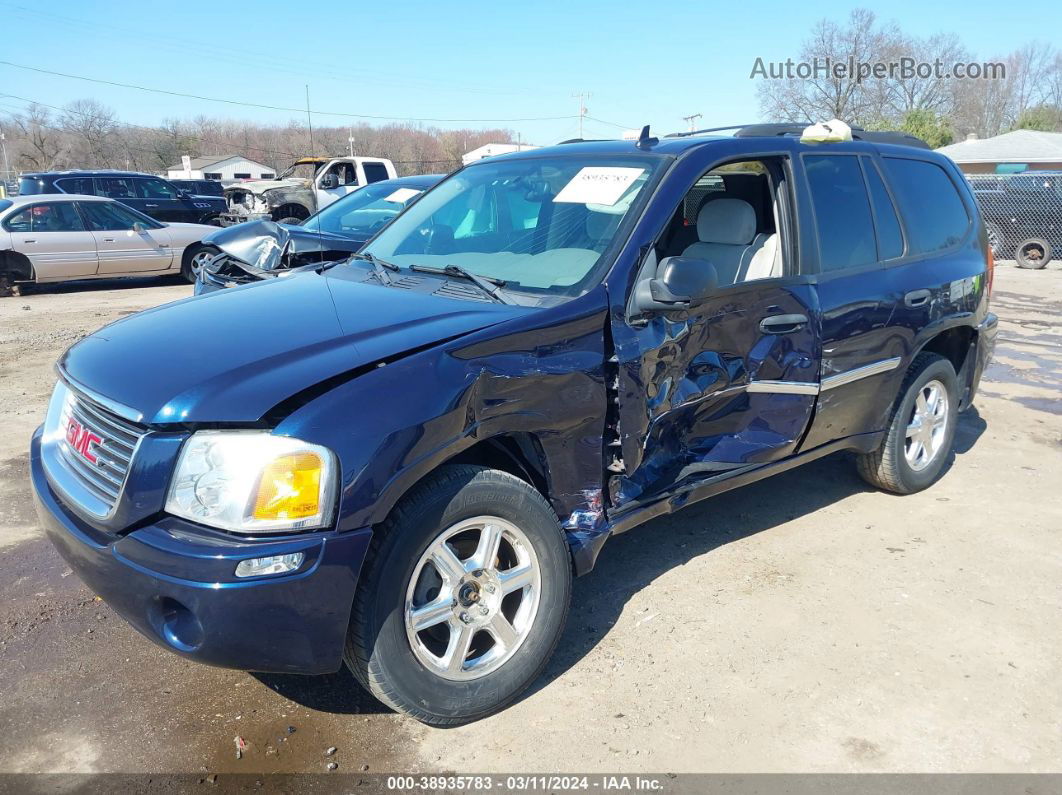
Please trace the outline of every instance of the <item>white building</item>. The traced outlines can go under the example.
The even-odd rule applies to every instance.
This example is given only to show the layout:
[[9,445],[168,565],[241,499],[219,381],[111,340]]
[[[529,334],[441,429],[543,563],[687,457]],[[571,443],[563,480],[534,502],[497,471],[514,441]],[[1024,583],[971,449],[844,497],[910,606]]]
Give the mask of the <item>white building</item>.
[[273,179],[276,175],[272,168],[235,154],[194,157],[183,157],[182,162],[168,167],[165,176],[170,179],[206,179],[224,181],[247,179]]
[[506,154],[513,152],[530,150],[540,148],[536,146],[528,144],[486,144],[463,155],[462,160],[463,165],[467,165],[480,159],[497,155]]

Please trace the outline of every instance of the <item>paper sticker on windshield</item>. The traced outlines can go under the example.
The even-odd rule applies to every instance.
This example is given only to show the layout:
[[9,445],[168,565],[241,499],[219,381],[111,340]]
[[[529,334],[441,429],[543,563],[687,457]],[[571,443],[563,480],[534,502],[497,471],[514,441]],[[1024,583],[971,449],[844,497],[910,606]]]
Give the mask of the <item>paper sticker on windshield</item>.
[[384,201],[396,203],[405,203],[420,193],[422,191],[408,188],[398,188],[384,199],[386,200]]
[[562,203],[572,203],[595,204],[606,206],[613,206],[638,177],[644,173],[644,169],[631,167],[583,167],[561,190],[552,201]]

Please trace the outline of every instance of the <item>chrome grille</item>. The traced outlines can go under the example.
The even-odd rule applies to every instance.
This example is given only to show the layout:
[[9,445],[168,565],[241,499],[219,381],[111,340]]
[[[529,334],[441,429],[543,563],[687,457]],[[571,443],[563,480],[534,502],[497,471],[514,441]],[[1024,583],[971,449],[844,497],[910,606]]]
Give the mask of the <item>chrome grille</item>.
[[[69,471],[81,486],[105,505],[107,513],[112,510],[121,495],[134,453],[141,438],[147,432],[145,427],[122,418],[72,390],[68,390],[59,417],[60,434],[57,444],[59,455]],[[75,448],[80,443],[87,452],[87,456]],[[86,439],[93,441],[86,445]]]

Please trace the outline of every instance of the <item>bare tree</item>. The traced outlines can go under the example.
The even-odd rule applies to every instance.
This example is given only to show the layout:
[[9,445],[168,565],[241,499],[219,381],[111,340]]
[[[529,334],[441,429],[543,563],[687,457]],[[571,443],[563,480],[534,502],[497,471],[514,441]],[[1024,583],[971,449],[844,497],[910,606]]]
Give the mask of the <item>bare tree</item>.
[[[821,120],[836,118],[854,122],[881,117],[886,99],[854,75],[842,74],[823,68],[805,78],[797,76],[765,80],[758,89],[761,112],[769,119],[783,121]],[[802,45],[799,57],[801,63],[825,66],[826,58],[836,64],[869,63],[883,60],[886,53],[895,48],[899,33],[894,26],[878,26],[874,13],[866,9],[855,9],[850,14],[845,26],[827,19],[820,20]]]

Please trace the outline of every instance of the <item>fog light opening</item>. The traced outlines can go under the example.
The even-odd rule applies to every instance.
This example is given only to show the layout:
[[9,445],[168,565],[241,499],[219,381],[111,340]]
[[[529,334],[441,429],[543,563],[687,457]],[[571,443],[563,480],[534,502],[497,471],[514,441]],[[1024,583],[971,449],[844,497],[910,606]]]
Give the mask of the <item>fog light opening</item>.
[[296,570],[302,565],[305,553],[300,552],[242,560],[236,565],[235,576],[240,578],[255,577],[282,574]]

